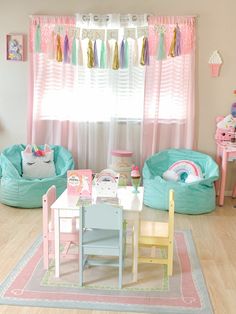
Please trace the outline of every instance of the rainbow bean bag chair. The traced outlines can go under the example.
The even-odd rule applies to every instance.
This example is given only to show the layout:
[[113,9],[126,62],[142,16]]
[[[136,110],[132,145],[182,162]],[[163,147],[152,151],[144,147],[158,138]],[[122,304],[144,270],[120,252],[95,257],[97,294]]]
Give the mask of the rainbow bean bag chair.
[[[54,145],[50,145],[50,152],[46,152],[51,155],[44,160],[45,164],[47,167],[43,175],[43,169],[39,169],[40,165],[37,164],[34,169],[33,177],[28,178],[29,174],[28,172],[23,173],[23,168],[28,165],[34,167],[32,158],[26,161],[26,166],[23,162],[23,152],[31,156],[31,152],[27,152],[26,145],[14,145],[3,150],[0,156],[0,174],[1,178],[0,189],[0,202],[10,206],[24,208],[35,208],[42,207],[42,197],[51,185],[55,185],[57,189],[57,195],[59,196],[65,189],[67,185],[67,170],[74,169],[74,161],[72,155],[68,150],[61,146]],[[53,170],[52,174],[47,176],[47,172]],[[40,150],[43,150],[43,146],[38,146]],[[36,160],[41,157],[35,157]]]
[[[200,214],[210,212],[214,210],[216,205],[216,199],[214,183],[219,177],[219,171],[218,166],[214,160],[208,155],[196,151],[185,149],[170,149],[159,152],[146,160],[143,169],[144,200],[144,204],[150,207],[162,210],[168,210],[168,193],[170,189],[174,189],[175,193],[175,211],[179,213],[192,214]],[[164,177],[168,170],[176,173],[176,177],[172,178]],[[187,180],[188,176],[190,176],[199,179]]]

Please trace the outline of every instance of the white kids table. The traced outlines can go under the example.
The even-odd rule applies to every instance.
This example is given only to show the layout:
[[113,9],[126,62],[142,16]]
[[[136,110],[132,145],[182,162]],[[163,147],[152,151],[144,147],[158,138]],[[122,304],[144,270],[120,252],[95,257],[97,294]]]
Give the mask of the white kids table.
[[[143,208],[143,187],[139,187],[139,193],[133,193],[133,187],[129,186],[125,187],[119,187],[118,190],[117,195],[119,206],[122,206],[124,213],[124,219],[132,223],[133,229],[133,244],[134,248],[133,257],[133,281],[136,282],[137,280],[138,264],[138,240],[139,224],[140,214]],[[78,205],[78,196],[69,196],[66,189],[52,205],[51,207],[54,211],[54,221],[55,243],[55,277],[60,277],[60,254],[59,250],[60,242],[60,218],[68,218],[79,217],[79,210],[81,205]],[[94,187],[93,192],[93,204],[96,204],[96,192]]]

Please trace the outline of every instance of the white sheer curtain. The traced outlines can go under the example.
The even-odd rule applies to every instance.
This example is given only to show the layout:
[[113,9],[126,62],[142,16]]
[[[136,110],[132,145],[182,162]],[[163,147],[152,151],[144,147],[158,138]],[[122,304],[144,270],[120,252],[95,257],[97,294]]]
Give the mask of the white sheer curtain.
[[[72,151],[77,168],[90,168],[97,172],[111,164],[111,150],[116,149],[133,151],[135,164],[141,165],[147,157],[162,149],[173,147],[178,148],[193,148],[194,142],[194,106],[195,70],[194,66],[195,54],[195,17],[171,17],[151,16],[147,28],[147,15],[133,15],[107,14],[103,15],[85,14],[78,14],[74,16],[32,16],[30,23],[30,95],[28,123],[28,143],[42,144],[46,143],[62,145]],[[102,43],[106,45],[106,56],[107,66],[102,67],[87,68],[87,54],[89,38],[95,43],[96,38],[98,57],[102,49]],[[128,67],[112,70],[115,43],[118,42],[120,55],[120,44],[123,39],[127,40],[128,46]],[[178,25],[181,35],[181,54],[170,58],[169,52],[173,38],[173,32]],[[149,66],[140,66],[140,59],[144,34],[148,27],[149,57]],[[157,59],[157,48],[161,46],[157,28],[165,29],[164,44],[166,51],[166,58],[161,60]],[[70,57],[65,61],[65,53],[63,45],[67,38]],[[77,63],[73,62],[72,54],[74,39],[76,43],[76,49]],[[57,61],[59,42],[64,60]]]
[[[113,149],[131,150],[134,154],[134,160],[138,165],[140,161],[141,129],[141,122],[143,110],[144,88],[144,75],[145,67],[135,64],[133,49],[137,45],[141,46],[141,42],[127,37],[129,49],[129,66],[123,69],[113,70],[110,66],[106,68],[87,68],[87,54],[88,38],[81,38],[77,43],[77,50],[82,49],[83,64],[74,65],[70,62],[66,63],[57,61],[50,57],[50,45],[52,45],[50,34],[59,26],[61,37],[69,33],[68,27],[75,26],[80,29],[80,34],[91,29],[118,29],[117,39],[118,43],[124,38],[124,28],[135,28],[147,25],[147,15],[95,15],[91,14],[87,15],[77,14],[75,23],[72,17],[32,17],[31,26],[31,66],[33,82],[30,108],[29,141],[38,144],[45,143],[63,145],[73,152],[77,168],[89,168],[98,171],[109,166],[111,153]],[[36,54],[32,46],[34,41],[35,25],[40,22],[41,34],[47,38],[42,38],[42,51]],[[112,62],[114,51],[115,39],[109,40],[110,60],[108,55],[108,62]],[[97,39],[97,50],[101,50],[101,41]],[[72,38],[69,37],[69,44],[72,45]]]
[[[146,68],[145,81],[145,97],[144,101],[142,161],[143,162],[151,155],[161,150],[171,148],[184,148],[193,149],[195,142],[195,134],[194,130],[195,116],[195,17],[167,16],[151,16],[149,22],[150,65]],[[178,26],[181,33],[180,41],[181,51],[180,55],[170,57],[169,53],[173,36],[173,31]],[[164,29],[166,56],[163,60],[158,60],[156,48],[160,37],[157,36],[157,27],[161,27]]]

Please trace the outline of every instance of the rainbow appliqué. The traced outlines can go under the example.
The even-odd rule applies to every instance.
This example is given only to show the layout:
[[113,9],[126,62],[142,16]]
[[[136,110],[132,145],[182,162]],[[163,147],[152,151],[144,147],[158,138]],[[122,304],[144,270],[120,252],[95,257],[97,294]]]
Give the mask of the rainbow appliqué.
[[178,175],[179,181],[185,181],[188,176],[191,175],[201,178],[203,177],[202,172],[200,167],[193,162],[189,160],[180,160],[171,165],[168,170],[173,171]]

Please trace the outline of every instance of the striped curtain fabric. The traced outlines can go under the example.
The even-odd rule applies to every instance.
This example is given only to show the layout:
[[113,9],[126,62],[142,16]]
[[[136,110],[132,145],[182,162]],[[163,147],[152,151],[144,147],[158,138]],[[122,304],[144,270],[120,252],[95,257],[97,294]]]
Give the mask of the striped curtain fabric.
[[[195,93],[195,17],[158,17],[154,16],[149,18],[150,66],[146,67],[145,82],[145,92],[143,122],[142,163],[148,157],[161,150],[171,148],[194,148]],[[181,50],[180,55],[171,56],[170,52],[176,27],[180,28],[180,40]],[[166,54],[165,58],[158,60],[158,49],[160,42],[160,34],[157,33],[159,29],[164,30],[164,43]]]

